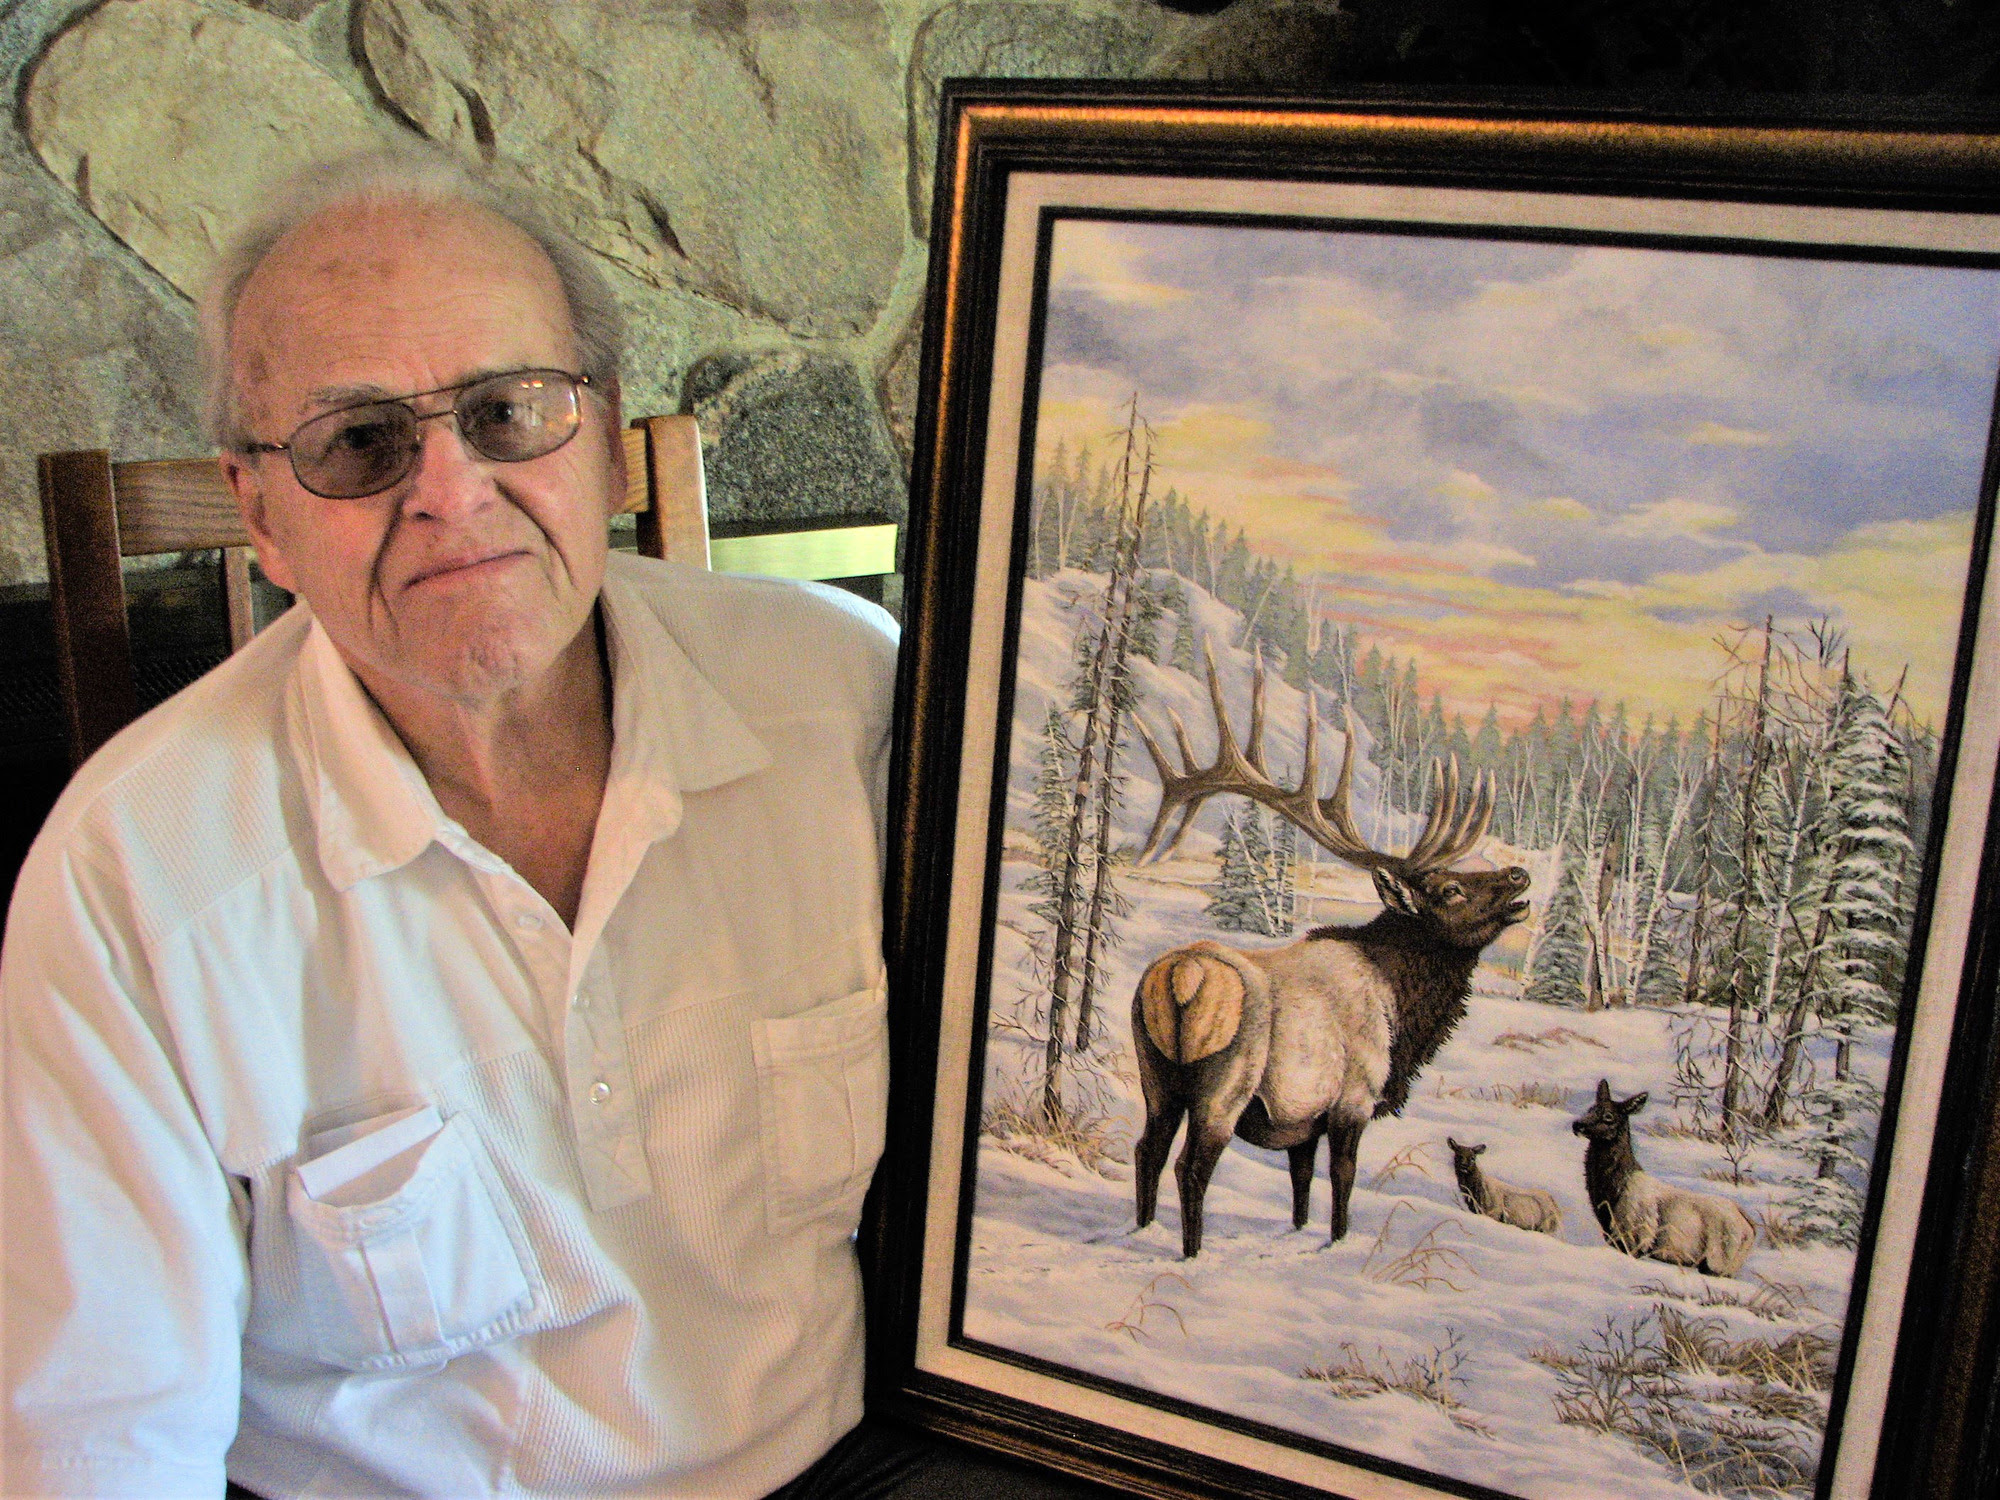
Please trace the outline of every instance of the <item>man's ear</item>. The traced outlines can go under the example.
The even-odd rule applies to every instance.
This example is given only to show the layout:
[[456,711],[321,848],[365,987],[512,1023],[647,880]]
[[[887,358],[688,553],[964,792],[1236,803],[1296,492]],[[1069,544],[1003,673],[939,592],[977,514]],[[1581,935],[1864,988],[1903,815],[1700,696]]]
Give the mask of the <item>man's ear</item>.
[[242,519],[256,549],[261,569],[270,581],[288,592],[296,593],[295,576],[270,530],[262,484],[253,460],[249,456],[226,449],[218,458],[218,463],[235,499]]

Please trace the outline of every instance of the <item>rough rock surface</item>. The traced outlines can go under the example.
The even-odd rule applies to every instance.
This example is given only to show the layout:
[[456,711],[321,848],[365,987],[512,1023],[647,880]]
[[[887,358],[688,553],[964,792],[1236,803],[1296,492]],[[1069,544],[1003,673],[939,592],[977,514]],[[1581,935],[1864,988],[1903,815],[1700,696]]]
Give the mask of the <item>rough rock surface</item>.
[[694,408],[704,418],[716,519],[722,524],[860,513],[902,515],[914,425],[921,318],[912,315],[929,213],[938,86],[945,76],[1160,77],[1309,82],[1343,44],[1336,0],[1238,0],[1209,16],[1139,0],[736,0],[211,0],[0,0],[0,61],[19,105],[0,128],[0,363],[14,378],[0,396],[0,583],[41,573],[34,452],[107,445],[122,457],[201,451],[189,294],[225,235],[272,177],[355,146],[419,134],[548,194],[564,224],[606,259],[629,325],[628,413]]
[[877,378],[877,396],[883,413],[907,476],[913,455],[921,353],[921,319],[913,318],[899,337]]
[[912,233],[927,238],[934,181],[939,98],[942,82],[951,77],[1123,78],[1141,76],[1147,56],[1187,33],[1189,21],[1148,0],[1143,3],[1073,8],[1024,0],[959,0],[936,11],[917,30],[908,74],[909,196]]
[[632,274],[656,286],[678,286],[767,317],[802,335],[853,335],[872,326],[892,288],[903,251],[900,208],[903,162],[897,67],[881,8],[870,0],[833,0],[806,8],[777,0],[724,0],[682,7],[620,3],[550,7],[545,0],[361,0],[357,32],[365,61],[385,97],[424,133],[468,155],[517,163],[557,199],[578,237]]
[[99,230],[70,222],[49,185],[38,189],[13,162],[0,165],[0,282],[8,289],[0,304],[0,493],[0,583],[20,583],[45,575],[34,455],[80,448],[108,448],[115,454],[165,456],[198,452],[198,387],[191,314],[171,293],[163,294],[128,256],[106,257]]
[[841,516],[877,516],[900,521],[905,513],[905,488],[897,453],[858,372],[846,361],[828,356],[781,352],[714,355],[689,372],[682,403],[701,423],[711,520],[715,524]]
[[1355,19],[1351,5],[1344,10],[1340,0],[1241,0],[1194,29],[1153,60],[1154,76],[1175,80],[1216,82],[1249,87],[1312,89],[1342,76],[1353,51]]
[[253,208],[262,186],[309,163],[380,142],[394,131],[288,43],[289,24],[204,0],[110,0],[58,35],[34,66],[24,91],[22,115],[28,140],[46,165],[101,222],[179,289],[192,295],[222,236]]

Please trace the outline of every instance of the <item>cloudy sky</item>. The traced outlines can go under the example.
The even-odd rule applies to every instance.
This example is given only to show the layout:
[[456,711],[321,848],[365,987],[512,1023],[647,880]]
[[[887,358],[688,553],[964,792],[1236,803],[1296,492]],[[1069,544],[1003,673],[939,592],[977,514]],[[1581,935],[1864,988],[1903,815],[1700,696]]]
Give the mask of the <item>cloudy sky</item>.
[[1037,441],[1044,459],[1059,438],[1105,450],[1133,391],[1155,426],[1162,479],[1323,583],[1323,607],[1403,655],[1416,652],[1424,678],[1468,714],[1496,701],[1510,719],[1561,696],[1626,698],[1634,710],[1693,716],[1710,696],[1719,630],[1772,613],[1797,623],[1830,614],[1848,632],[1858,664],[1886,683],[1909,664],[1912,705],[1935,722],[1943,716],[2000,348],[2000,271],[1339,232],[1065,220],[1055,230]]

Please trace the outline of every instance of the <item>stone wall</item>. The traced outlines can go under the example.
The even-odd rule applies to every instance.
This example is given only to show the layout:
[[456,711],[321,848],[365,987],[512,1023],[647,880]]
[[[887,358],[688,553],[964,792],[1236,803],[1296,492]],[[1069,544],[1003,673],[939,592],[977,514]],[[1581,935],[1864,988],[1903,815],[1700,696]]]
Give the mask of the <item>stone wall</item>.
[[903,513],[940,80],[958,74],[1196,79],[1293,88],[1370,81],[1992,93],[2000,44],[1989,8],[1943,0],[1553,0],[1533,6],[1469,0],[468,0],[0,0],[0,68],[16,106],[0,126],[0,585],[38,579],[43,569],[32,459],[38,451],[103,445],[122,457],[200,453],[190,297],[217,242],[275,175],[371,141],[421,138],[533,184],[609,269],[630,318],[629,411],[693,410],[703,418],[717,521]]
[[1251,4],[1232,16],[1193,16],[1148,0],[592,0],[265,0],[109,0],[89,6],[29,0],[0,17],[0,57],[17,106],[0,137],[0,585],[43,573],[32,458],[37,451],[104,445],[120,458],[201,453],[191,301],[217,245],[275,177],[369,143],[421,138],[533,186],[609,271],[629,319],[628,410],[694,410],[704,421],[714,517],[721,522],[903,512],[939,81],[952,73],[1150,76],[1185,74],[1218,47],[1248,67],[1242,33],[1308,28],[1335,8],[1328,0]]

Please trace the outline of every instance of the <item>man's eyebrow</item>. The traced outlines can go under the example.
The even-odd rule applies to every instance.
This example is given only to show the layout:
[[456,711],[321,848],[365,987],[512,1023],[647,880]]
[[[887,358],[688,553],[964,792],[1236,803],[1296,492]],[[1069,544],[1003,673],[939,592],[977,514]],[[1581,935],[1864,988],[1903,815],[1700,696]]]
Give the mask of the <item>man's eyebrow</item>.
[[303,404],[304,408],[328,411],[370,402],[408,400],[413,396],[431,394],[437,390],[453,390],[502,374],[512,373],[525,367],[509,364],[478,368],[465,373],[448,385],[421,392],[393,391],[372,383],[361,383],[316,387],[306,393]]
[[384,388],[370,384],[355,384],[314,388],[306,393],[302,406],[309,409],[335,410],[343,407],[375,401],[394,399],[394,395]]

